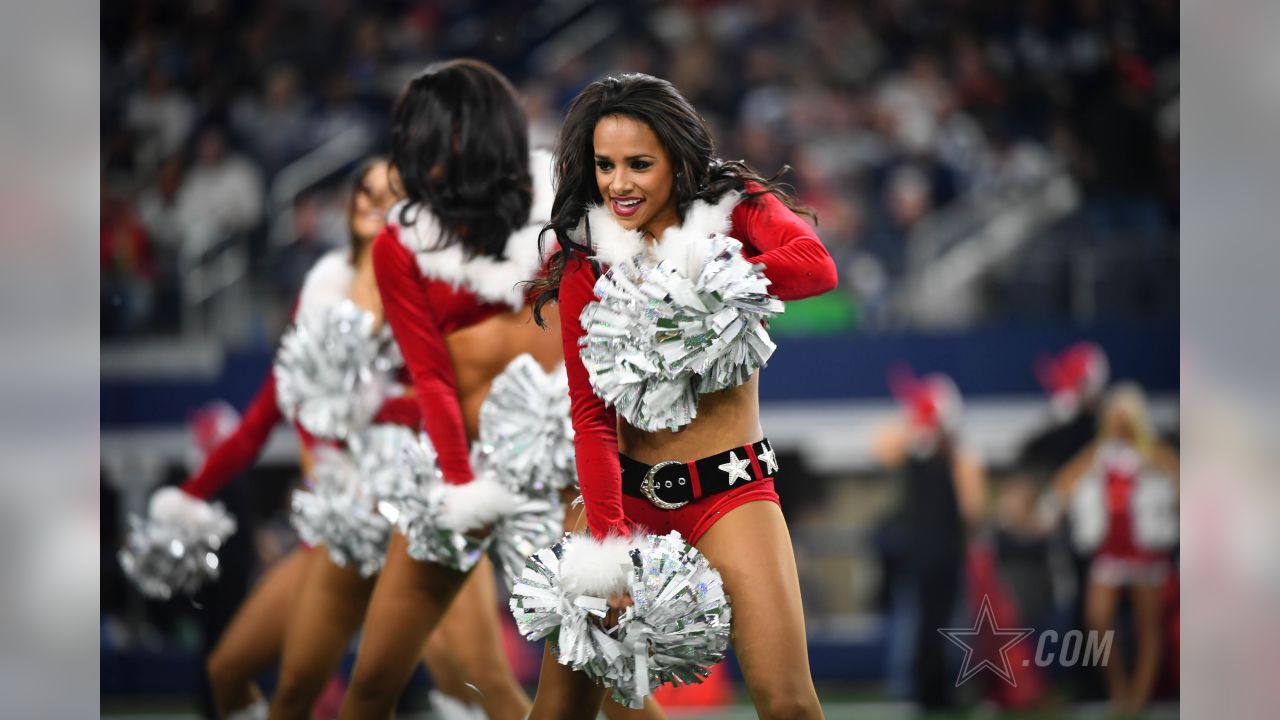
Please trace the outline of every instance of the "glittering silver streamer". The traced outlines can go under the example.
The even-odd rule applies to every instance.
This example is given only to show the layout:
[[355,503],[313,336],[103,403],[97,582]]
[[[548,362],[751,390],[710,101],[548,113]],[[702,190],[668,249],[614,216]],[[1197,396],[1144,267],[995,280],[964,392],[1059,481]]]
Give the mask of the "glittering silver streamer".
[[783,311],[783,303],[767,293],[768,281],[759,268],[742,257],[738,240],[717,234],[710,239],[710,250],[694,278],[687,277],[668,262],[656,263],[645,254],[616,265],[598,279],[594,289],[596,300],[585,307],[580,317],[585,331],[579,350],[594,391],[632,425],[644,431],[678,430],[696,418],[698,395],[740,385],[767,362],[775,348],[761,322]]
[[189,502],[204,506],[197,519],[189,516],[180,518],[151,517],[144,519],[134,514],[128,517],[129,530],[125,545],[118,553],[118,559],[125,573],[144,595],[158,599],[168,599],[179,594],[194,595],[205,583],[217,580],[221,571],[217,552],[236,528],[236,522],[220,503],[210,504],[195,498],[189,498]]
[[390,374],[403,361],[387,327],[374,334],[374,315],[345,300],[311,319],[296,323],[283,338],[273,366],[279,405],[286,416],[317,437],[332,439],[346,439],[366,425],[374,415],[392,383]]
[[421,432],[416,441],[405,448],[402,456],[407,482],[379,502],[379,509],[408,540],[408,554],[416,560],[432,562],[463,571],[468,571],[477,563],[489,546],[493,534],[481,539],[446,527],[441,522],[445,499],[444,479],[437,462],[437,455],[427,435]]
[[[502,480],[518,499],[513,510],[494,522],[490,534],[489,554],[501,571],[508,588],[512,587],[523,571],[527,558],[540,549],[552,544],[563,532],[564,509],[559,490],[539,480],[532,473],[522,476],[523,486],[508,478]],[[472,466],[478,476],[490,474],[502,477],[491,455],[486,454],[483,448],[476,446],[472,453]]]
[[406,454],[418,442],[417,433],[405,426],[393,424],[375,424],[349,439],[348,445],[358,465],[364,493],[376,503],[399,494],[413,486],[412,474],[405,461]]
[[567,378],[562,365],[548,374],[530,354],[522,354],[511,362],[494,380],[480,410],[479,443],[488,462],[512,489],[526,494],[539,495],[573,486],[577,483]]
[[376,499],[370,494],[358,462],[346,451],[333,448],[319,448],[316,453],[308,490],[295,490],[292,499],[292,522],[303,541],[315,546],[323,545],[336,565],[356,568],[366,578],[380,571],[386,552],[391,525],[376,509]]
[[589,541],[581,536],[567,535],[558,543],[531,556],[511,595],[510,606],[520,632],[529,640],[551,638],[559,662],[582,671],[600,683],[613,688],[615,700],[632,708],[641,708],[645,698],[661,685],[699,683],[709,674],[711,667],[722,659],[729,641],[731,610],[719,573],[675,531],[665,536],[650,535],[637,539],[631,554],[633,566],[628,589],[634,605],[621,613],[617,625],[605,631],[598,623],[608,613],[608,599],[567,593],[560,572],[560,562],[571,543]]

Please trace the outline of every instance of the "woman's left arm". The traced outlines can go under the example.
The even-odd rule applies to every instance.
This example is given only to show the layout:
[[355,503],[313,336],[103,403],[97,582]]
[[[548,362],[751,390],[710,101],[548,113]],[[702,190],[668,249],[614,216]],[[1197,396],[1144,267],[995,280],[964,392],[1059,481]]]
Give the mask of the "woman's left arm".
[[[739,203],[732,213],[734,237],[744,243],[748,252],[756,252],[746,259],[764,265],[764,274],[770,281],[770,293],[782,300],[795,300],[821,295],[835,288],[837,284],[837,274],[834,262],[812,228],[772,194],[766,193]],[[753,183],[748,185],[747,192],[755,192],[761,188]]]

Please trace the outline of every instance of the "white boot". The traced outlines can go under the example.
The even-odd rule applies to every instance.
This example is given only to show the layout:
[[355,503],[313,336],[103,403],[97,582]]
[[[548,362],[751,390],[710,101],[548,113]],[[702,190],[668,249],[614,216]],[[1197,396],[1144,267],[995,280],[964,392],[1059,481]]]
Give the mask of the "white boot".
[[479,706],[465,703],[438,690],[430,690],[429,697],[434,715],[440,720],[486,720],[487,716]]
[[250,705],[232,712],[228,714],[226,720],[267,720],[269,712],[269,703],[263,698],[259,698],[257,701]]

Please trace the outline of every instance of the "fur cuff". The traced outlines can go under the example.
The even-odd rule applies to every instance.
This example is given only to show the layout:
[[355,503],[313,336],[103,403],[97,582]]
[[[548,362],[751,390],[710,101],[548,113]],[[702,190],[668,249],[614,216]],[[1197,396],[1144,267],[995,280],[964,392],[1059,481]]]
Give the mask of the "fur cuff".
[[483,527],[514,511],[520,499],[500,482],[492,477],[481,476],[465,484],[445,484],[441,487],[442,497],[439,516],[441,525],[451,530],[462,532]]
[[177,487],[167,486],[156,491],[150,500],[149,515],[152,520],[164,523],[186,526],[197,525],[206,525],[216,520],[217,514],[215,510],[209,503],[188,494]]
[[610,536],[600,542],[586,534],[574,536],[572,542],[567,544],[560,562],[560,573],[565,591],[575,594],[607,598],[627,591],[633,568],[631,554],[634,544],[630,537]]

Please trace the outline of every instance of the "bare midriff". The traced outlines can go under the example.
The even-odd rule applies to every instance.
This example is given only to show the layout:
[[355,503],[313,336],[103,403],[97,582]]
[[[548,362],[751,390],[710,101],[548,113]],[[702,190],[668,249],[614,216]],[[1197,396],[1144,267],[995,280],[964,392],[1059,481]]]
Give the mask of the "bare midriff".
[[480,407],[488,393],[491,382],[515,357],[528,352],[549,372],[563,359],[558,318],[550,306],[543,311],[549,326],[544,330],[533,321],[530,309],[526,307],[522,310],[502,313],[470,327],[459,330],[447,336],[446,341],[454,365],[458,394],[468,438],[477,438]]
[[759,371],[745,383],[730,389],[700,396],[696,418],[688,425],[678,431],[661,430],[654,432],[645,432],[618,418],[618,439],[620,452],[636,460],[651,465],[667,460],[692,461],[761,440],[764,436],[760,423],[758,393]]

